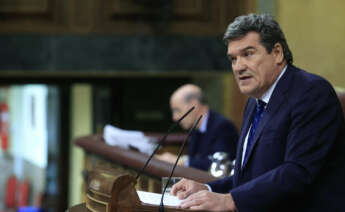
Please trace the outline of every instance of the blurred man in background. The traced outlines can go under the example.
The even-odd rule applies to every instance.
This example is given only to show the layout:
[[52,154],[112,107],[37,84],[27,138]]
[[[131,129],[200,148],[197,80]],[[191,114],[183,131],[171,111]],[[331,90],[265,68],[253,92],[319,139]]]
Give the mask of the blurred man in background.
[[[186,130],[190,129],[199,117],[201,114],[203,116],[198,125],[196,130],[192,132],[190,140],[188,144],[188,155],[180,158],[183,159],[179,161],[179,165],[183,165],[207,171],[210,167],[211,161],[208,157],[216,152],[226,152],[230,161],[235,158],[238,135],[237,129],[232,122],[221,115],[210,109],[201,90],[198,86],[191,84],[187,84],[178,88],[172,95],[170,99],[170,104],[173,120],[176,121],[193,106],[196,108],[186,117],[180,122],[181,127]],[[156,158],[173,163],[176,161],[177,156],[167,152],[157,156]]]

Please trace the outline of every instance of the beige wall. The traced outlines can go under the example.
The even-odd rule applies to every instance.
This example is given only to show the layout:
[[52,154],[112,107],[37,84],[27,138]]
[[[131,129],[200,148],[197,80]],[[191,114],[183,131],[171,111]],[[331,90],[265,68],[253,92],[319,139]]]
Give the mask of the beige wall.
[[344,11],[345,5],[345,0],[329,0],[325,1],[321,0],[276,0],[276,17],[282,28],[285,34],[294,57],[295,65],[314,73],[318,74],[326,78],[336,87],[345,87],[345,23],[345,15]]
[[83,202],[84,192],[82,187],[83,185],[82,172],[84,168],[84,157],[85,159],[84,151],[73,143],[77,137],[88,135],[92,133],[92,90],[90,84],[76,84],[72,86],[71,101],[71,130],[70,153],[70,165],[69,188],[69,201],[68,206],[70,207],[77,204]]

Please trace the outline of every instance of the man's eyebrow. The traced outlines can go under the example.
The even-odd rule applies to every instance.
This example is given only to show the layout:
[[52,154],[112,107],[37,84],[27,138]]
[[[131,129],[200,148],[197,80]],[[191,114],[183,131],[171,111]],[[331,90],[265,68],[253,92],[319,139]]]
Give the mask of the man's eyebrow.
[[246,50],[257,49],[253,46],[249,46],[241,50],[241,52],[248,51]]
[[[253,46],[248,46],[240,50],[241,54],[242,53],[248,50],[250,50],[254,49],[252,50],[257,49]],[[228,58],[231,58],[233,56],[229,53],[227,54]]]

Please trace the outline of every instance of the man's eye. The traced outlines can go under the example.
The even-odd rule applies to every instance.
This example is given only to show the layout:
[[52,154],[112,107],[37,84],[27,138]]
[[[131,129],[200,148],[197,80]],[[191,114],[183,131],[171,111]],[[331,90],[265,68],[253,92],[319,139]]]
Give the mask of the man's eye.
[[248,57],[246,56],[249,56],[253,55],[253,52],[245,52],[244,55],[244,56]]
[[236,58],[235,57],[231,57],[230,59],[231,63],[235,63],[236,62]]

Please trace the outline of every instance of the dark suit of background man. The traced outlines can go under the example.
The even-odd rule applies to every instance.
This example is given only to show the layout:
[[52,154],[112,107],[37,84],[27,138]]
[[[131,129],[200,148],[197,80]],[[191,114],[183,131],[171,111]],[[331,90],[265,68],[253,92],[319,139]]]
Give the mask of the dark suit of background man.
[[[233,176],[208,183],[209,191],[204,184],[188,180],[182,180],[172,188],[172,193],[181,198],[189,197],[179,205],[184,208],[248,212],[292,211],[297,212],[345,211],[345,139],[344,115],[335,92],[332,87],[325,79],[300,69],[292,65],[292,55],[279,25],[270,15],[250,15],[237,17],[229,26],[223,37],[228,44],[227,55],[232,64],[233,72],[241,92],[249,96],[244,115],[237,152],[235,172]],[[256,104],[261,101],[265,102],[262,115],[256,117]],[[254,136],[250,136],[251,128],[256,128]]]
[[[173,120],[176,121],[193,106],[196,108],[186,117],[180,123],[182,128],[187,129],[191,128],[194,123],[202,114],[203,116],[196,130],[192,132],[188,147],[188,155],[186,160],[180,160],[179,165],[185,164],[192,167],[207,171],[211,163],[208,156],[216,152],[226,152],[231,160],[235,158],[237,139],[238,141],[238,132],[232,122],[214,111],[209,109],[201,90],[198,86],[191,84],[186,84],[177,89],[172,95],[170,99],[170,105],[172,112]],[[158,158],[173,163],[176,161],[177,156],[170,153],[165,153],[156,157]]]

